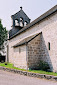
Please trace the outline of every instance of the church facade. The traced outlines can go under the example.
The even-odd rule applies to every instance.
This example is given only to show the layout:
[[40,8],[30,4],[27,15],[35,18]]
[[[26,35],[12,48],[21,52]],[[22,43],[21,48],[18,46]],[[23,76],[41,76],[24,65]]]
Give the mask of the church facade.
[[43,61],[48,63],[50,67],[51,71],[57,72],[57,5],[55,6],[45,13],[39,17],[35,20],[31,22],[30,21],[29,17],[26,15],[22,9],[22,8],[21,6],[21,10],[15,14],[11,16],[11,17],[13,21],[12,29],[9,32],[9,38],[8,42],[9,42],[7,47],[8,51],[7,55],[8,61],[14,64],[14,66],[24,69],[33,69],[37,68],[40,61]]

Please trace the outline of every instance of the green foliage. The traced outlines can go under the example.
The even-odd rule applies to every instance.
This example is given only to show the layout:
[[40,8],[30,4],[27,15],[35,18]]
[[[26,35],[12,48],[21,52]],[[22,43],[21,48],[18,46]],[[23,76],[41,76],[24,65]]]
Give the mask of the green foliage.
[[[7,67],[8,68],[12,68],[13,66],[13,64],[6,62],[4,63],[0,63],[0,66]],[[8,65],[5,65],[6,64]]]
[[38,69],[40,70],[47,71],[50,69],[49,64],[47,62],[41,61],[40,61]]
[[40,60],[36,66],[35,64],[32,68],[30,65],[29,70],[41,70],[46,71],[50,71],[50,68],[48,63],[41,60],[41,62]]
[[4,49],[4,44],[3,46],[4,42],[5,40],[6,42],[7,36],[7,31],[5,27],[4,28],[1,22],[1,18],[0,20],[0,50],[3,49]]
[[[12,63],[4,62],[6,63],[0,63],[0,67],[1,66],[12,69],[20,70],[25,71],[25,69],[22,69],[15,67],[14,66]],[[6,64],[7,64],[7,65],[6,66]]]
[[41,70],[30,70],[27,72],[37,73],[41,74],[45,74],[50,75],[57,76],[57,73],[52,72],[48,72]]
[[48,72],[40,70],[27,70],[18,68],[13,66],[13,64],[6,62],[7,64],[6,66],[5,63],[0,63],[0,66],[6,67],[6,68],[19,70],[30,72],[34,73],[45,74],[50,75],[57,76],[57,73],[52,72]]

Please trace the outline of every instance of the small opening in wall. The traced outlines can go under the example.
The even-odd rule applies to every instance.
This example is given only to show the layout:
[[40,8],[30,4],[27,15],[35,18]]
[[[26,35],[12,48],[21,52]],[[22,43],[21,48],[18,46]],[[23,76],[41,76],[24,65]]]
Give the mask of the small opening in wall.
[[15,22],[15,26],[19,26],[18,20],[16,18]]
[[50,51],[50,42],[48,42],[48,48]]
[[24,23],[24,26],[28,25],[27,24],[26,20]]

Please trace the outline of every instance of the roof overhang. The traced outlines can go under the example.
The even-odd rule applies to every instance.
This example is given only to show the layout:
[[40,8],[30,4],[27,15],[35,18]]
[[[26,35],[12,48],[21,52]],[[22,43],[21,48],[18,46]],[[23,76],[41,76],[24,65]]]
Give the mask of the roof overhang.
[[19,46],[26,45],[35,38],[39,35],[43,33],[41,31],[40,33],[33,35],[22,40],[20,42],[13,46],[14,48]]

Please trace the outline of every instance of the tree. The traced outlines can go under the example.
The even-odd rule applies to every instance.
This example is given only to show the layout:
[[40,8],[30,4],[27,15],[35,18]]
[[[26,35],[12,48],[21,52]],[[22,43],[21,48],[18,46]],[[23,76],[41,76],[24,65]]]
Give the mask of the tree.
[[1,18],[0,21],[0,51],[4,49],[4,43],[7,39],[7,31],[5,26],[4,28],[1,22]]

